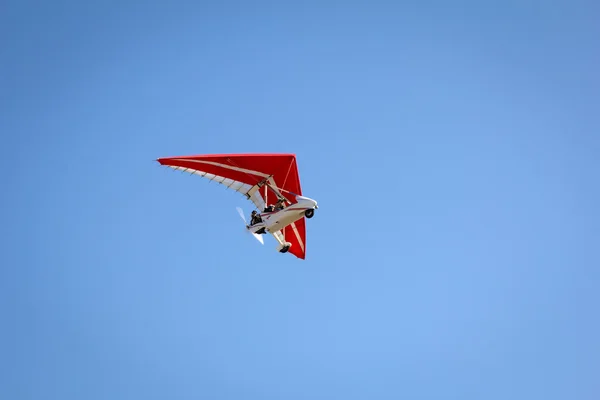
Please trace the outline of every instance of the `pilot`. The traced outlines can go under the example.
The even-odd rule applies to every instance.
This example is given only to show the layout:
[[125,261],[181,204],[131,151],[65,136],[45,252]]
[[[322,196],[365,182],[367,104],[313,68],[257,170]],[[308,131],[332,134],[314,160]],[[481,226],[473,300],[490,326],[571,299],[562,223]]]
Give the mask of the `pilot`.
[[263,221],[262,220],[260,214],[258,214],[256,210],[253,210],[251,214],[251,219],[250,226]]
[[284,202],[286,201],[284,199],[280,199],[274,206],[274,210],[277,211],[282,210],[285,206]]

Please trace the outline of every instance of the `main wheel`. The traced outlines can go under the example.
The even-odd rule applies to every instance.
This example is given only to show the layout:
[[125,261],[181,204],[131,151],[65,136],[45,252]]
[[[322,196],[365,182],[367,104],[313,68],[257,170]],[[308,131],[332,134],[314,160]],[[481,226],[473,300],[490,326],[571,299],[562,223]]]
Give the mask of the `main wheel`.
[[284,246],[280,251],[281,253],[285,253],[289,251],[288,250],[290,249],[290,246]]
[[309,209],[305,211],[305,216],[310,219],[311,218],[314,216],[314,209]]

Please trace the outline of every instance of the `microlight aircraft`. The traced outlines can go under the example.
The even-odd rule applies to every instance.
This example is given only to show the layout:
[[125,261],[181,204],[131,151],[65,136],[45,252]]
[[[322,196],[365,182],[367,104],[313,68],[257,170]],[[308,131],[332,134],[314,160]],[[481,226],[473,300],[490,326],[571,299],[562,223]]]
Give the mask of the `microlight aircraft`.
[[270,233],[278,242],[277,251],[284,253],[288,252],[301,259],[305,259],[306,251],[306,230],[305,217],[311,219],[319,205],[312,198],[303,197],[295,154],[210,154],[161,158],[157,159],[160,164],[178,170],[197,175],[225,186],[240,193],[256,207],[252,220],[247,221],[241,208],[237,209],[245,223],[247,231],[264,244],[262,235]]

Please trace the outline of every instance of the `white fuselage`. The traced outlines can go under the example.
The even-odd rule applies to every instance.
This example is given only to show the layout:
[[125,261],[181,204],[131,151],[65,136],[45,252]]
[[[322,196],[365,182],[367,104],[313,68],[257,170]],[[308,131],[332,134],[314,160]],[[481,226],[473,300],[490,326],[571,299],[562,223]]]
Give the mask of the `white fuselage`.
[[280,210],[272,212],[265,212],[261,213],[262,222],[253,225],[248,228],[253,232],[256,232],[265,227],[265,231],[271,233],[279,231],[283,229],[287,226],[304,217],[307,210],[313,210],[318,208],[316,201],[307,197],[301,196],[296,196],[297,203],[292,204]]

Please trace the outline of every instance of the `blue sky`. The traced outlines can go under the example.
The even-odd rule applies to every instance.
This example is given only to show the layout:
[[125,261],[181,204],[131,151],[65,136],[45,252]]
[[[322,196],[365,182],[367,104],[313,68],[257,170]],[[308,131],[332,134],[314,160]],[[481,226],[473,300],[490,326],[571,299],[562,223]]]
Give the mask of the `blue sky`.
[[[600,7],[592,2],[369,2],[248,3],[50,2],[7,1],[0,16],[0,90],[3,182],[0,298],[2,306],[0,397],[14,399],[367,399],[596,399],[600,396],[599,257],[600,54],[598,47]],[[320,208],[307,227],[307,260],[277,253],[271,237],[263,246],[245,234],[235,206],[251,207],[239,195],[195,177],[161,168],[154,160],[161,156],[246,152],[296,152],[304,194],[319,200]]]

